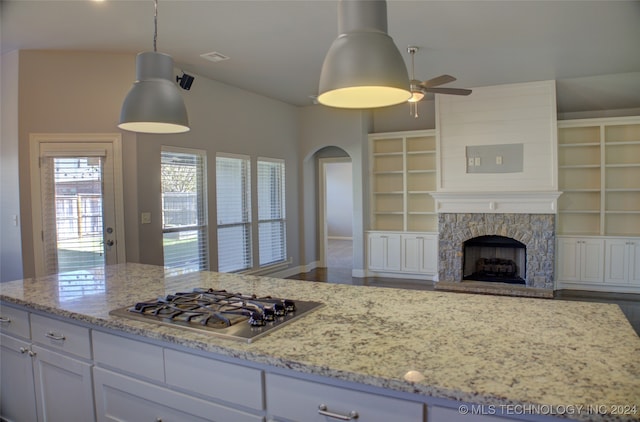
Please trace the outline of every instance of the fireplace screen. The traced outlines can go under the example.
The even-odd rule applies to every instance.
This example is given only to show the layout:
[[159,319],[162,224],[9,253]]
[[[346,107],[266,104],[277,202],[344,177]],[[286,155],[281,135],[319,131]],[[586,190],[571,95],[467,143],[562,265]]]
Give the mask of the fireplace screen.
[[493,235],[477,237],[466,241],[463,248],[463,280],[470,280],[509,283],[516,284],[525,284],[526,274],[526,247],[523,243],[511,238]]

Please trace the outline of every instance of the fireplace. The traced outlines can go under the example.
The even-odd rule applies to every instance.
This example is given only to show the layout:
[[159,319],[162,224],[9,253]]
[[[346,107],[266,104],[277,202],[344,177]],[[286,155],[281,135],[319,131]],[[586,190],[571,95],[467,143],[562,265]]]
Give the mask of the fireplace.
[[[466,262],[475,260],[472,265],[477,266],[479,258],[498,259],[488,263],[488,270],[505,269],[503,260],[512,260],[518,269],[516,276],[522,279],[520,283],[525,287],[553,290],[553,281],[555,246],[555,214],[497,213],[438,213],[439,237],[439,265],[438,278],[439,282],[448,282],[461,283],[469,271]],[[485,247],[485,252],[495,248],[496,256],[481,257],[483,247],[478,245],[478,241],[488,241],[496,243],[495,247]],[[497,251],[508,243],[514,250],[505,255],[506,251]],[[472,255],[465,259],[465,244]]]
[[463,280],[472,280],[490,282],[498,282],[514,284],[525,284],[526,274],[526,247],[523,243],[509,237],[494,235],[477,236],[463,243]]

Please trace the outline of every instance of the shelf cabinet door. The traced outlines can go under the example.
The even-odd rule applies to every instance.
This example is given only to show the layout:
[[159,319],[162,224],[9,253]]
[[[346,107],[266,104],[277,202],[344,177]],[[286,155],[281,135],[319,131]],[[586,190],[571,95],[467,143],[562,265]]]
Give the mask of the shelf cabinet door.
[[35,353],[34,366],[34,377],[36,389],[36,398],[39,422],[52,421],[95,421],[94,402],[91,374],[91,365],[86,363],[33,344],[32,349]]
[[0,419],[11,421],[37,421],[36,405],[32,358],[28,352],[30,346],[28,342],[0,333],[0,392]]
[[601,283],[603,280],[604,271],[603,270],[604,248],[603,241],[599,239],[569,238],[561,238],[558,242],[558,279],[565,281],[579,281]]
[[640,241],[632,239],[607,239],[605,242],[605,282],[615,284],[629,284],[640,285]]
[[391,233],[387,234],[372,233],[367,237],[369,238],[368,247],[368,268],[375,271],[399,271],[401,268],[401,242],[400,235]]
[[402,235],[402,248],[401,252],[402,258],[402,271],[415,273],[434,274],[437,272],[437,235]]

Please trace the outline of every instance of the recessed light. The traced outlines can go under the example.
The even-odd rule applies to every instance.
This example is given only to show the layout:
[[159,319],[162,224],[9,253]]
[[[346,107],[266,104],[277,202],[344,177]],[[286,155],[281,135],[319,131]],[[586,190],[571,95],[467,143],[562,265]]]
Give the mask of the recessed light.
[[229,57],[222,54],[214,51],[215,52],[205,53],[200,55],[200,57],[213,62],[218,62],[226,60],[230,59],[229,58]]

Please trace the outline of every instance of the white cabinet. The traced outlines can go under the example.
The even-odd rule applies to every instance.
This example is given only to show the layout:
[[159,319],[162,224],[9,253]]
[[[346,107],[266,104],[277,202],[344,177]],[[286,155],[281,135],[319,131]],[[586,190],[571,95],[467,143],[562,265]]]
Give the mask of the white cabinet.
[[629,238],[620,238],[616,239],[605,239],[605,283],[620,284],[631,284],[640,287],[640,240]]
[[557,259],[558,279],[562,281],[578,281],[583,282],[602,283],[603,276],[604,240],[597,238],[584,238],[562,237],[558,239],[558,255]]
[[101,368],[94,368],[94,379],[96,395],[96,406],[99,422],[113,421],[122,422],[155,421],[168,422],[172,421],[179,422],[185,421],[202,422],[260,422],[264,420],[262,417],[253,415],[164,388],[154,384],[145,382]]
[[[1,381],[2,385],[1,406],[2,416],[9,420],[26,421],[95,421],[93,393],[91,378],[91,363],[71,357],[71,355],[91,357],[88,333],[88,329],[54,319],[47,318],[3,305],[0,314],[3,334],[0,349]],[[7,334],[20,335],[22,339]]]
[[91,373],[91,364],[73,358],[33,344],[32,349],[35,354],[33,363],[36,392],[36,398],[38,413],[38,421],[42,422],[49,421],[91,421],[95,420],[93,391]]
[[437,272],[438,254],[437,249],[438,235],[433,233],[387,232],[367,232],[368,260],[368,270],[375,273],[392,273],[394,277],[403,278],[435,279]]
[[[37,421],[35,392],[32,360],[29,342],[0,333],[0,419],[11,421]],[[4,317],[5,308],[1,311]]]
[[412,422],[424,420],[424,405],[420,403],[372,394],[269,373],[266,377],[267,410],[273,421],[285,421],[326,422],[332,420],[348,420],[372,422],[386,422],[390,421],[399,422]]
[[401,234],[402,247],[401,249],[402,263],[401,270],[406,272],[431,274],[433,275],[437,273],[437,235],[419,234]]
[[368,238],[368,269],[376,271],[399,271],[401,268],[401,241],[400,234],[392,233],[369,233]]

